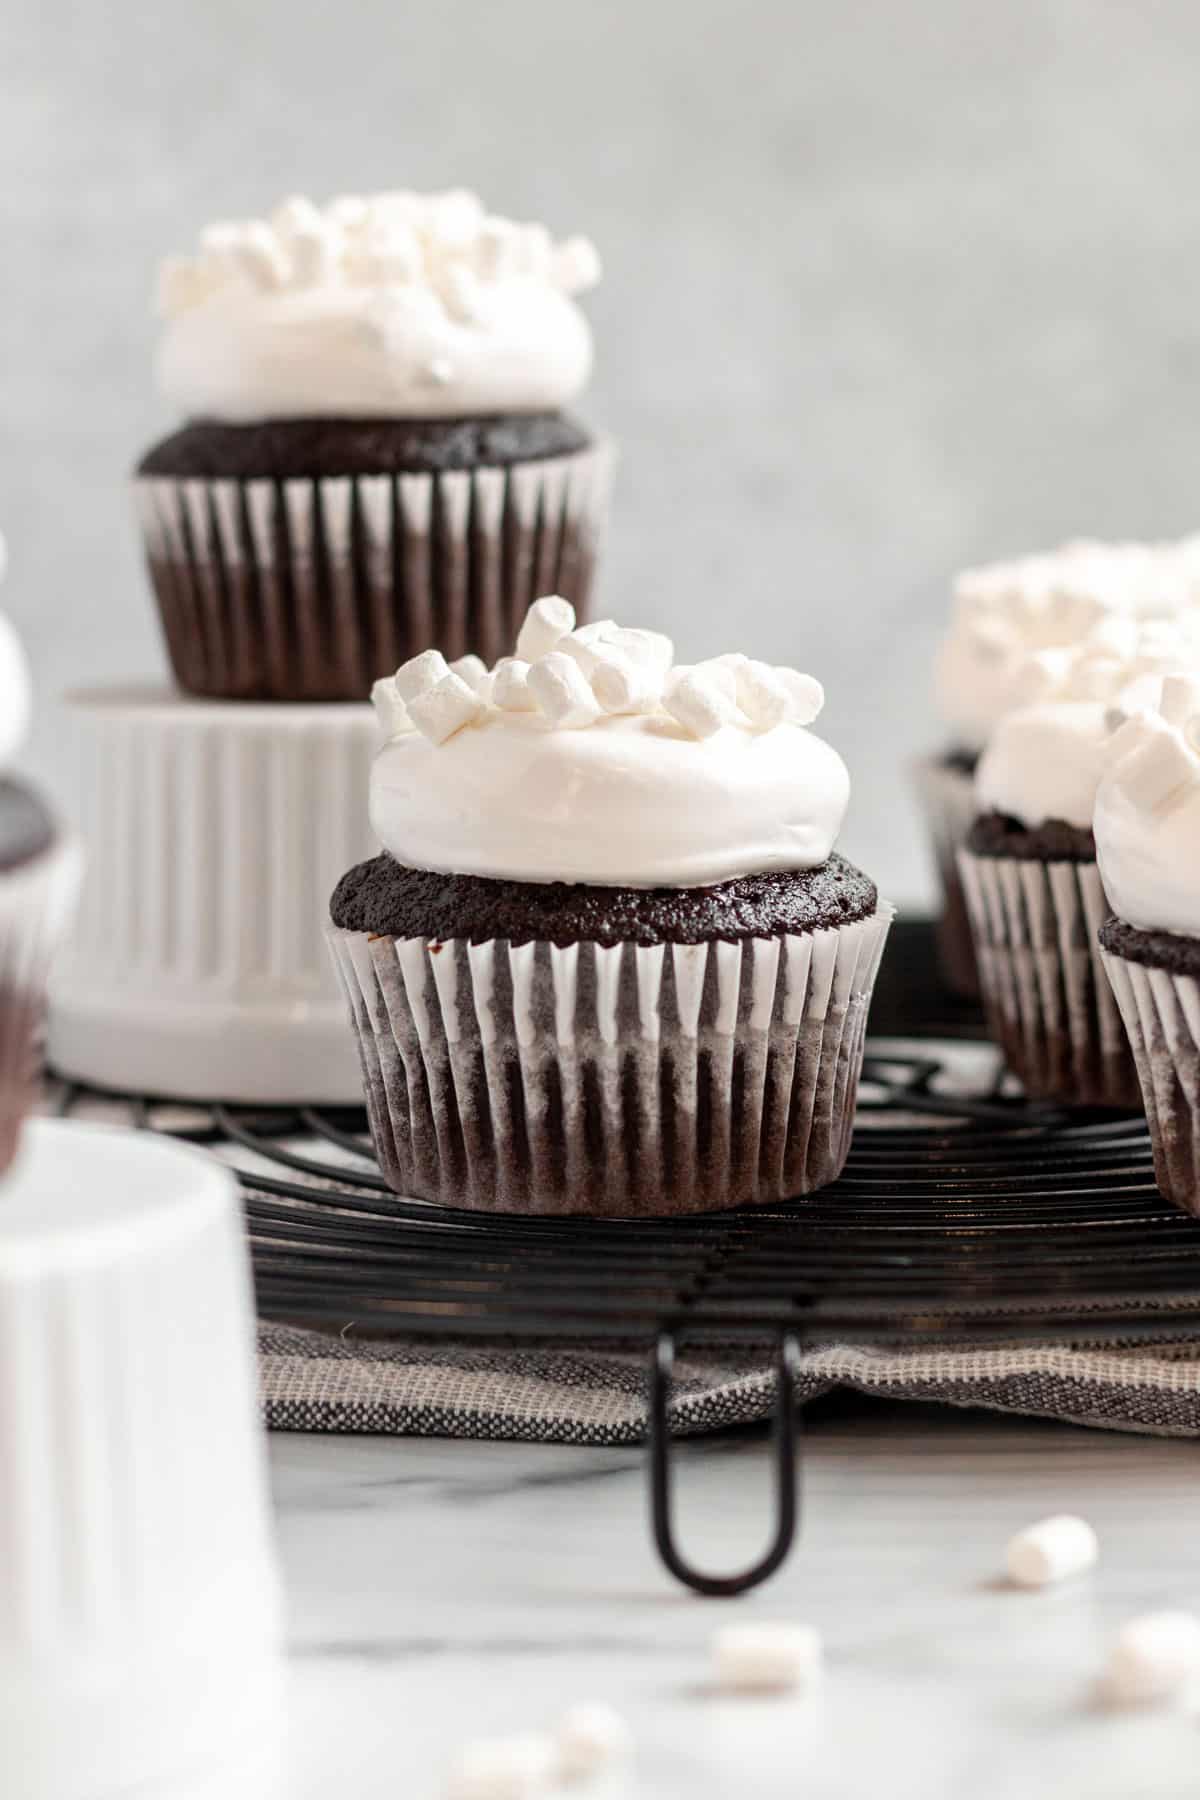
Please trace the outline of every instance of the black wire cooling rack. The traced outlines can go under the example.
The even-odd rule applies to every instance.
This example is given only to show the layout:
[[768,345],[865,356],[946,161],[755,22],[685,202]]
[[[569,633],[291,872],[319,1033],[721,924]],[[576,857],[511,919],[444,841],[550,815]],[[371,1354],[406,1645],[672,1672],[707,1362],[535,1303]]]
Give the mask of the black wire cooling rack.
[[[653,1530],[664,1563],[681,1581],[708,1594],[734,1594],[765,1580],[787,1557],[797,1530],[795,1375],[801,1342],[814,1338],[867,1342],[1152,1339],[1200,1327],[1200,1226],[1166,1204],[1155,1188],[1146,1123],[1136,1116],[1070,1115],[1011,1094],[996,1060],[980,1049],[974,1060],[988,1078],[963,1082],[954,1040],[979,1036],[978,1014],[938,994],[928,927],[900,925],[890,946],[872,1022],[875,1032],[902,1035],[902,1045],[874,1036],[865,1065],[858,1129],[846,1171],[835,1185],[801,1202],[670,1221],[557,1220],[477,1214],[403,1199],[391,1193],[377,1169],[361,1110],[172,1107],[148,1097],[128,1098],[135,1122],[222,1149],[242,1182],[260,1311],[264,1316],[333,1329],[530,1341],[642,1343],[650,1347],[649,1440]],[[772,1545],[758,1564],[732,1576],[710,1576],[689,1565],[672,1527],[669,1398],[675,1349],[687,1342],[753,1343],[773,1350],[777,1371],[775,1447],[776,1519]],[[59,1111],[73,1113],[89,1092],[70,1082],[59,1089]]]

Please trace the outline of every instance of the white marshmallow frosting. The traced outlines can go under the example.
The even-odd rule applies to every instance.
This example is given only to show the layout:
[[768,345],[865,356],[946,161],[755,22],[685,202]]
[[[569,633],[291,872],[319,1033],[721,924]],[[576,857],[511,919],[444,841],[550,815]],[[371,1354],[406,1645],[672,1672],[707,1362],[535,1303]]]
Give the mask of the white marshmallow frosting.
[[[4,770],[23,741],[29,727],[32,697],[29,670],[21,644],[14,628],[4,615],[0,613],[0,773]],[[0,537],[0,581],[3,577],[7,559],[5,541]]]
[[1027,671],[1031,657],[1071,651],[1087,638],[1120,654],[1129,654],[1138,625],[1149,619],[1168,619],[1200,630],[1200,537],[1162,544],[1071,542],[1054,551],[965,571],[956,582],[952,623],[939,651],[935,671],[935,699],[959,749],[981,751],[1002,717],[1039,697],[1028,692]]
[[1114,737],[1095,801],[1094,828],[1100,871],[1108,901],[1117,915],[1135,928],[1200,938],[1200,677],[1184,676],[1164,680],[1160,711],[1136,713]]
[[593,362],[590,327],[573,297],[599,280],[599,260],[589,240],[577,237],[556,244],[544,227],[488,215],[475,194],[458,190],[427,196],[399,191],[370,197],[344,196],[321,208],[300,197],[285,201],[270,218],[208,226],[193,257],[169,257],[159,272],[159,308],[165,320],[156,372],[162,393],[183,415],[237,422],[307,416],[428,418],[559,409],[582,390]]
[[1164,677],[1191,661],[1187,637],[1157,621],[1138,630],[1132,653],[1121,659],[1087,641],[1075,651],[1048,652],[1029,660],[1024,673],[1025,691],[1040,698],[1002,717],[980,759],[974,782],[978,810],[1000,812],[1034,828],[1055,819],[1085,830],[1091,828],[1097,786],[1109,757],[1115,732],[1137,709],[1157,705]]
[[813,678],[734,656],[684,668],[673,666],[673,647],[661,634],[621,629],[609,620],[575,630],[569,605],[552,596],[534,606],[518,641],[527,656],[503,659],[492,672],[470,657],[449,668],[429,651],[375,687],[373,697],[387,738],[372,767],[370,802],[371,826],[386,849],[406,866],[501,879],[642,887],[707,885],[754,873],[810,869],[827,860],[841,826],[851,790],[847,771],[836,751],[804,728],[818,713],[824,696]]

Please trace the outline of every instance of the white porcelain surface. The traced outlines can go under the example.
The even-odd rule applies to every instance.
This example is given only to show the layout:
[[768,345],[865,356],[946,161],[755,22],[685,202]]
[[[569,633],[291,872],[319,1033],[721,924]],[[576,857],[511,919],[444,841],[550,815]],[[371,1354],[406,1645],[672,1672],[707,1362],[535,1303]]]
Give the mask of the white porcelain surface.
[[342,872],[374,851],[367,819],[368,772],[378,738],[370,704],[282,705],[205,701],[150,687],[94,690],[73,695],[68,704],[75,756],[70,808],[85,843],[87,870],[77,927],[56,967],[51,989],[50,1056],[62,1073],[101,1085],[183,1098],[330,1103],[356,1101],[362,1092],[354,1042],[322,933],[331,892]]
[[250,1764],[269,1760],[282,1692],[280,1596],[271,1542],[254,1382],[251,1296],[236,1185],[223,1166],[201,1152],[157,1138],[93,1125],[40,1120],[31,1123],[0,1197],[0,1792],[9,1800],[92,1800],[119,1793],[238,1795]]
[[[608,1700],[630,1720],[638,1750],[630,1772],[599,1790],[606,1800],[980,1800],[1173,1800],[1194,1790],[1198,1726],[1193,1712],[1103,1712],[1093,1690],[1111,1634],[1131,1614],[1163,1606],[1200,1608],[1195,1445],[929,1407],[854,1402],[816,1411],[806,1427],[804,1536],[780,1577],[742,1602],[705,1601],[680,1590],[659,1567],[649,1539],[641,1452],[473,1442],[275,1436],[270,1453],[291,1612],[294,1702],[289,1800],[439,1800],[454,1755],[469,1738],[546,1726],[576,1701]],[[741,1566],[759,1552],[768,1531],[767,1457],[758,1431],[688,1441],[678,1449],[679,1526],[687,1551],[717,1571]],[[710,1685],[709,1638],[717,1624],[758,1619],[812,1621],[826,1640],[826,1680],[812,1701],[714,1695]],[[1100,1565],[1084,1580],[1030,1595],[1002,1585],[1004,1547],[1015,1529],[1060,1509],[1082,1512],[1100,1533]]]

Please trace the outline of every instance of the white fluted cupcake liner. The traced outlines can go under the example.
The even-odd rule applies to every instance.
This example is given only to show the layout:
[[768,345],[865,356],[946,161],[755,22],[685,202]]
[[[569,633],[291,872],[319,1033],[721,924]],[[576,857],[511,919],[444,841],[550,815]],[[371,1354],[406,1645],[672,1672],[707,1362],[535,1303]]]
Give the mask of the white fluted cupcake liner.
[[979,979],[969,917],[957,863],[958,852],[965,844],[976,813],[973,776],[937,757],[919,759],[913,771],[935,857],[942,893],[942,910],[937,927],[937,951],[943,978],[953,991],[971,998],[979,994]]
[[368,816],[369,771],[379,738],[371,705],[265,705],[197,700],[159,689],[117,689],[72,694],[67,704],[76,816],[89,863],[77,921],[52,976],[50,1028],[52,1062],[63,1073],[98,1086],[185,1099],[283,1103],[352,1103],[360,1097],[358,1061],[340,990],[322,938],[329,894],[344,869],[376,853]]
[[276,480],[136,478],[135,493],[147,559],[176,680],[186,691],[211,697],[305,701],[364,698],[374,681],[426,647],[437,646],[451,659],[473,651],[490,662],[512,651],[524,611],[541,594],[558,591],[585,613],[607,506],[614,456],[612,444],[602,440],[583,451],[551,459],[447,473]]
[[989,1030],[1030,1097],[1057,1100],[1067,1105],[1137,1107],[1141,1100],[1128,1042],[1101,960],[1097,934],[1109,911],[1096,863],[979,856],[962,849],[959,866],[971,922]]
[[381,937],[331,928],[328,933],[357,1032],[373,1138],[384,1174],[397,1192],[477,1210],[616,1216],[679,1215],[801,1196],[836,1179],[848,1154],[870,997],[893,911],[884,905],[868,920],[801,935],[667,947],[443,942]]
[[35,1098],[40,1071],[47,972],[52,954],[61,939],[77,895],[81,866],[80,848],[71,840],[60,840],[18,867],[0,872],[0,1173],[7,1167],[15,1150],[20,1124]]
[[1195,978],[1140,964],[1102,949],[1101,956],[1129,1039],[1151,1134],[1157,1184],[1166,1197],[1188,1213],[1200,1215],[1200,987]]

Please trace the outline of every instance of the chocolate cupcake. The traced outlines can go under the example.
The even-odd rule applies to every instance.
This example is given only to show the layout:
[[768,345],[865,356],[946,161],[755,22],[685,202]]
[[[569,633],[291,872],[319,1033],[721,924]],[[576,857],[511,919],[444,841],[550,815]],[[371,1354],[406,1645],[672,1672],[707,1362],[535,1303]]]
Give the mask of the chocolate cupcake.
[[980,761],[974,786],[978,812],[959,860],[990,1031],[1030,1096],[1083,1106],[1136,1107],[1140,1096],[1129,1048],[1099,956],[1097,933],[1109,910],[1097,861],[1092,819],[1097,787],[1117,731],[1130,712],[1157,699],[1164,670],[1185,653],[1181,638],[1171,627],[1141,627],[1133,653],[1122,658],[1097,645],[1032,659],[1023,676],[1027,693],[1040,689],[1042,699],[1011,713],[1000,723]]
[[1180,676],[1164,680],[1160,712],[1136,715],[1115,736],[1096,798],[1094,828],[1100,871],[1114,913],[1100,929],[1101,953],[1130,1043],[1152,1138],[1157,1183],[1165,1196],[1184,1210],[1200,1216],[1200,677]]
[[554,244],[544,228],[486,215],[474,195],[344,197],[323,208],[294,198],[267,220],[209,227],[194,258],[168,260],[159,283],[165,327],[157,364],[159,386],[187,423],[143,456],[135,482],[147,558],[176,680],[188,692],[214,697],[300,701],[358,699],[376,678],[431,643],[451,658],[476,648],[493,659],[509,646],[531,599],[552,586],[586,610],[607,496],[612,451],[562,410],[585,387],[592,361],[591,331],[573,297],[599,279],[597,255],[585,238]]
[[979,980],[967,909],[957,867],[958,851],[966,841],[975,814],[974,777],[980,754],[1005,715],[1027,702],[1026,673],[1029,658],[1048,652],[1055,656],[1110,635],[1114,650],[1127,655],[1131,633],[1140,619],[1184,616],[1200,602],[1200,538],[1170,544],[1071,542],[1054,551],[966,570],[955,581],[953,619],[939,650],[935,673],[936,704],[949,732],[946,750],[918,764],[917,778],[944,895],[938,941],[944,979],[957,993],[978,994]]
[[534,606],[512,657],[491,670],[472,658],[449,671],[436,654],[420,656],[374,690],[386,737],[371,774],[371,817],[385,853],[348,871],[332,896],[330,937],[360,1046],[369,1116],[383,1172],[396,1191],[467,1208],[548,1214],[675,1215],[802,1196],[837,1177],[849,1146],[870,994],[892,914],[870,880],[832,851],[850,793],[846,769],[834,751],[805,729],[824,698],[816,681],[737,656],[678,669],[669,639],[605,622],[575,630],[569,606],[555,597]]
[[[10,758],[22,740],[28,722],[30,693],[28,673],[21,648],[10,623],[0,614],[0,1174],[9,1166],[16,1149],[20,1124],[36,1095],[46,964],[75,893],[78,877],[77,852],[59,838],[52,816],[32,789],[6,772]],[[0,573],[4,565],[3,544],[0,540]]]

